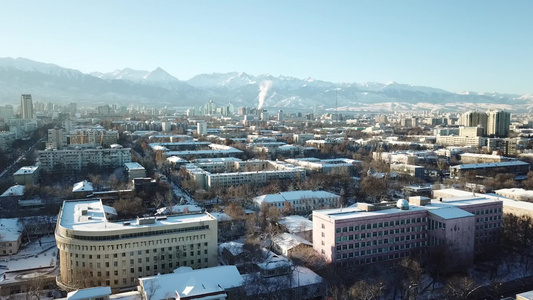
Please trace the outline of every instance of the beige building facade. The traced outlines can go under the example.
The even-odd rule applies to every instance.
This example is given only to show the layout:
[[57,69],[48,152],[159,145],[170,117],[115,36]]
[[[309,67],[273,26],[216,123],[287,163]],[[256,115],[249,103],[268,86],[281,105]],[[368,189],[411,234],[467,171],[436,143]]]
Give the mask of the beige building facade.
[[217,266],[217,219],[206,213],[195,213],[172,216],[150,217],[118,222],[112,221],[116,213],[113,208],[105,206],[99,199],[65,201],[59,216],[55,234],[60,260],[60,275],[57,279],[58,286],[66,290],[99,286],[109,286],[114,290],[137,286],[138,278],[168,273],[181,266],[188,266],[195,269]]

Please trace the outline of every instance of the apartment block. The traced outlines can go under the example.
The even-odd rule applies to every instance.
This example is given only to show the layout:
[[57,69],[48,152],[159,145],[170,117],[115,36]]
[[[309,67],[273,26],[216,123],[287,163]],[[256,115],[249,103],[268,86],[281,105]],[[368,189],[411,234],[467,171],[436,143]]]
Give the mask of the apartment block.
[[436,143],[440,145],[447,146],[470,146],[481,147],[486,145],[486,138],[477,136],[472,137],[458,136],[437,136]]
[[53,128],[48,130],[48,141],[46,144],[46,148],[51,149],[55,149],[53,148],[60,150],[67,145],[67,137],[65,133],[65,130],[61,128]]
[[70,144],[74,145],[79,144],[85,144],[100,145],[106,147],[117,143],[118,139],[118,131],[112,130],[96,129],[90,128],[92,129],[77,129],[70,132]]
[[101,168],[120,167],[126,163],[131,162],[131,150],[128,148],[117,147],[111,148],[100,148],[102,147],[87,149],[71,148],[62,150],[48,149],[42,151],[38,151],[38,155],[41,168],[46,171],[63,171],[67,172],[74,171],[79,171],[90,166]]
[[137,285],[138,278],[168,273],[181,266],[188,266],[195,269],[217,266],[217,219],[207,213],[194,213],[170,216],[140,218],[126,221],[114,221],[117,212],[111,207],[106,206],[98,199],[65,201],[59,215],[55,233],[60,260],[60,275],[57,279],[58,286],[66,290],[74,290],[80,287],[100,286],[104,285],[116,290]]

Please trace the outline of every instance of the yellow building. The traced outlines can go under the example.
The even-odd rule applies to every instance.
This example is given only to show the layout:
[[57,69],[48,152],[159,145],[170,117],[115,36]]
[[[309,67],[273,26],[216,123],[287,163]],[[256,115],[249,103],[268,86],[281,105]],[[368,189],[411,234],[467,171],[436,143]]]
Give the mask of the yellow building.
[[65,201],[59,215],[55,235],[60,257],[60,275],[57,279],[58,286],[69,291],[77,289],[98,286],[109,286],[114,290],[136,286],[140,277],[168,273],[181,266],[188,266],[196,269],[217,266],[217,219],[207,213],[194,213],[171,216],[151,217],[117,222],[113,220],[117,212],[111,207],[105,206],[98,198],[89,200],[73,200]]

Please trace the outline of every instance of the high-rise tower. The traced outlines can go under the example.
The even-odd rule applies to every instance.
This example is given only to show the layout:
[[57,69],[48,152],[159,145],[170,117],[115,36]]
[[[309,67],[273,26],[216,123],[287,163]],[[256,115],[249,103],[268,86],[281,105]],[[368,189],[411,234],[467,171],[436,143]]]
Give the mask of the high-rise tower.
[[510,113],[500,110],[492,110],[487,112],[487,133],[489,136],[502,137],[507,137],[509,133],[510,121]]
[[31,94],[22,94],[21,97],[21,118],[24,119],[33,119],[33,106]]

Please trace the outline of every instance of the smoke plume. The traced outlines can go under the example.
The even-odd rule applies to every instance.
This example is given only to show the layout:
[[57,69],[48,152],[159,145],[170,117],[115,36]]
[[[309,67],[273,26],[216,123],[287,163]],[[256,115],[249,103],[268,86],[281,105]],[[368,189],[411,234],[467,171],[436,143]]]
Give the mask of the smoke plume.
[[270,80],[265,80],[260,83],[259,90],[258,99],[259,101],[258,110],[262,109],[264,102],[269,90],[272,86],[273,82]]

